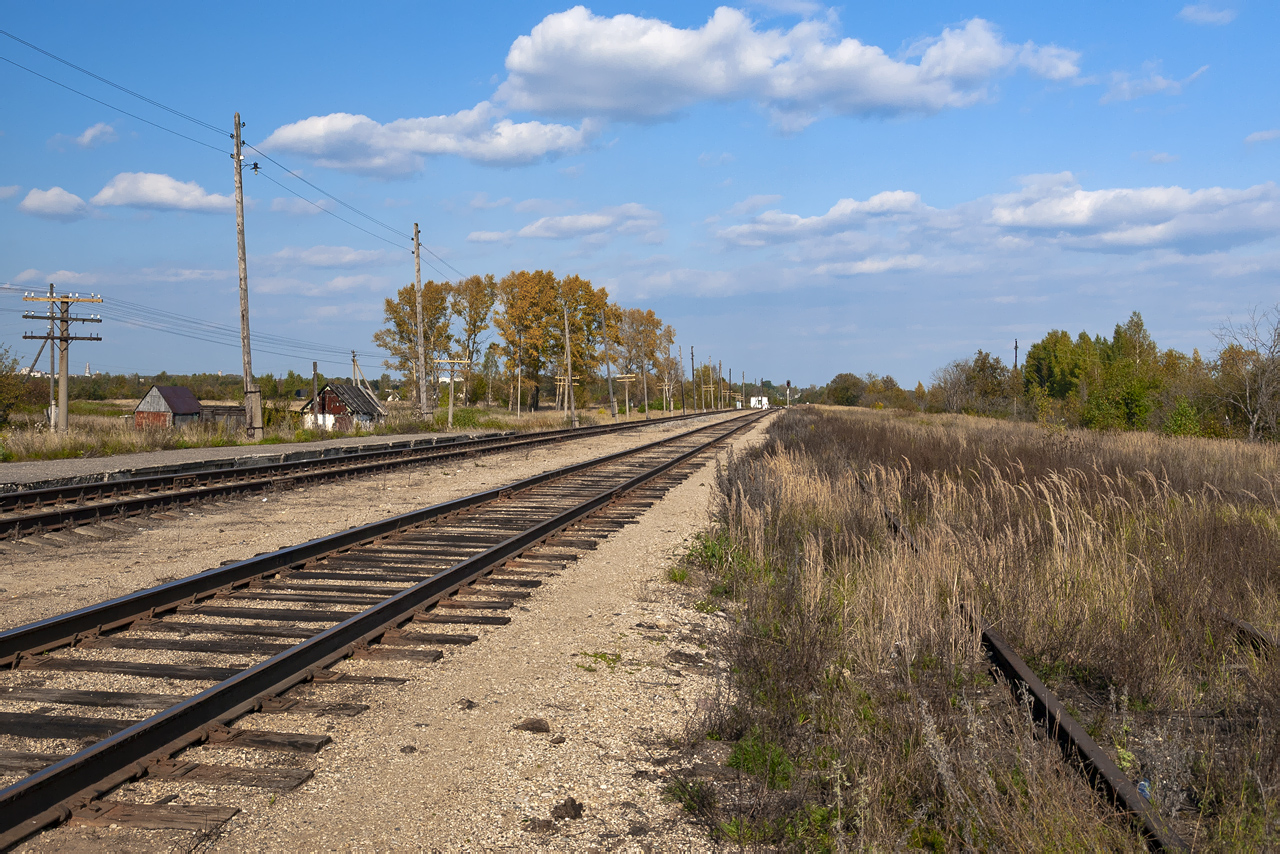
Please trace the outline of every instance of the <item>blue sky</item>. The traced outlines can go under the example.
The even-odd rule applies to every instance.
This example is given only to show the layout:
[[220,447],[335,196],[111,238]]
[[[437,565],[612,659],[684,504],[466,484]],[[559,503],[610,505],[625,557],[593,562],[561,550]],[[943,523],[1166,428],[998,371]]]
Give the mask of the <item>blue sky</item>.
[[[3,36],[0,56],[136,115],[131,118],[0,61],[0,283],[104,293],[103,343],[74,345],[72,363],[115,372],[238,370],[239,348],[119,323],[111,299],[158,308],[160,325],[181,331],[186,316],[234,327],[238,321],[234,218],[228,136],[233,111],[241,111],[246,141],[348,204],[406,234],[419,221],[426,245],[442,258],[423,278],[541,268],[592,279],[622,304],[654,308],[698,354],[754,376],[821,384],[840,371],[890,373],[906,386],[980,347],[1010,359],[1015,337],[1026,347],[1053,327],[1104,333],[1138,309],[1160,345],[1212,353],[1217,324],[1275,301],[1280,258],[1280,101],[1276,101],[1278,6],[1260,2],[821,4],[796,1],[719,6],[695,3],[274,4],[245,7],[241,14],[190,4],[6,4],[0,29],[225,132],[218,133],[127,95]],[[307,371],[317,355],[330,373],[345,373],[339,348],[372,354],[383,298],[413,278],[408,241],[340,207],[266,161],[263,175],[245,174],[255,371]],[[21,301],[11,291],[0,300],[0,340],[31,359]],[[271,179],[378,234],[368,235],[296,198]],[[211,149],[142,122],[142,118],[197,139]]]

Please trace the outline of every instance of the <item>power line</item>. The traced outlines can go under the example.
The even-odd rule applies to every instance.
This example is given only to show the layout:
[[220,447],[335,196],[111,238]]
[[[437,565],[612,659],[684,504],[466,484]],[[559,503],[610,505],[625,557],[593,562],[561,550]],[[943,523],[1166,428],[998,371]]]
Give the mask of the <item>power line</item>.
[[[239,329],[232,327],[159,309],[118,298],[109,298],[103,305],[101,313],[104,318],[135,328],[144,328],[226,346],[239,346]],[[255,345],[257,351],[291,358],[316,359],[315,352],[344,356],[343,359],[318,359],[333,364],[346,364],[346,356],[352,348],[257,332],[255,339],[263,346]],[[0,292],[20,293],[25,290],[9,283],[1,283]],[[357,350],[359,356],[372,359],[381,358],[383,354]],[[15,311],[0,307],[0,312]]]
[[65,89],[111,109],[169,133],[224,154],[230,153],[215,146],[149,120],[99,99],[29,68],[6,57],[0,56],[1,60]]
[[0,34],[20,43],[65,65],[110,86],[159,108],[220,134],[225,133],[222,129],[186,114],[125,87],[56,55],[9,32],[0,29]]
[[[218,127],[112,81],[4,30],[0,30],[0,34],[28,47],[94,79],[161,109],[221,135],[225,132]],[[412,236],[365,212],[337,197],[285,166],[274,158],[246,142],[245,147],[249,148],[293,177],[356,214],[405,240],[412,241]],[[0,57],[11,64],[45,80],[102,105],[188,140],[224,153],[224,150],[148,120],[85,93],[5,57]],[[336,217],[345,223],[374,236],[378,236],[340,217]],[[284,189],[284,185],[275,182]]]
[[[259,170],[254,173],[264,177],[284,190],[294,195],[323,212],[377,239],[381,240],[399,248],[404,249],[403,245],[368,230],[339,216],[334,212],[311,200],[281,183],[264,172]],[[246,144],[245,147],[253,148]]]
[[295,178],[306,184],[332,200],[374,223],[407,240],[412,240],[412,236],[395,228],[360,210],[329,193],[295,172],[289,169],[275,159],[248,143],[244,143],[244,147],[251,149]]

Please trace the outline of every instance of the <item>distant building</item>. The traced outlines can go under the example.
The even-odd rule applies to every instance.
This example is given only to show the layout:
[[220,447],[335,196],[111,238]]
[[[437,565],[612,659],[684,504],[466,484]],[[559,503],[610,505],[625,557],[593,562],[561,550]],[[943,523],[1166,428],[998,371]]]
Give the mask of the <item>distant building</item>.
[[200,418],[201,423],[212,423],[221,424],[229,428],[244,428],[247,424],[245,409],[242,405],[230,405],[202,403]]
[[202,405],[191,390],[185,387],[153,385],[143,397],[134,411],[134,424],[137,429],[178,427],[185,424],[196,423],[200,420]]
[[242,405],[202,404],[187,387],[153,385],[134,410],[134,425],[136,429],[164,429],[198,423],[220,424],[230,428],[243,428],[246,423],[245,411]]
[[319,391],[318,402],[309,399],[302,409],[304,427],[344,431],[351,431],[360,427],[369,427],[382,421],[386,415],[386,411],[372,395],[359,386],[329,382]]
[[754,409],[769,409],[769,401],[767,397],[759,396],[759,397],[750,397],[750,406]]

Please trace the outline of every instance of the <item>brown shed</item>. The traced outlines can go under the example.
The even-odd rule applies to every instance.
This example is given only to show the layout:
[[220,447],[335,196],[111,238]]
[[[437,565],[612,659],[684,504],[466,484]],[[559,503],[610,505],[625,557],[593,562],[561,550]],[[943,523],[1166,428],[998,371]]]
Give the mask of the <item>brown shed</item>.
[[135,408],[135,428],[166,428],[198,422],[203,407],[192,391],[186,387],[153,385]]

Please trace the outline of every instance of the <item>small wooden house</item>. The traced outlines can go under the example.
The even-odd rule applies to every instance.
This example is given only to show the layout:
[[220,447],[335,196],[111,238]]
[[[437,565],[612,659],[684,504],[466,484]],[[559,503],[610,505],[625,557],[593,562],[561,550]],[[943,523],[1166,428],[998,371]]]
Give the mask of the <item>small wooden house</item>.
[[134,411],[134,424],[136,429],[177,427],[199,421],[202,409],[201,404],[192,391],[186,387],[153,385],[139,403]]
[[317,401],[309,400],[301,409],[304,427],[343,431],[350,431],[362,427],[369,427],[382,421],[387,413],[374,396],[363,388],[351,384],[328,383],[320,390]]

